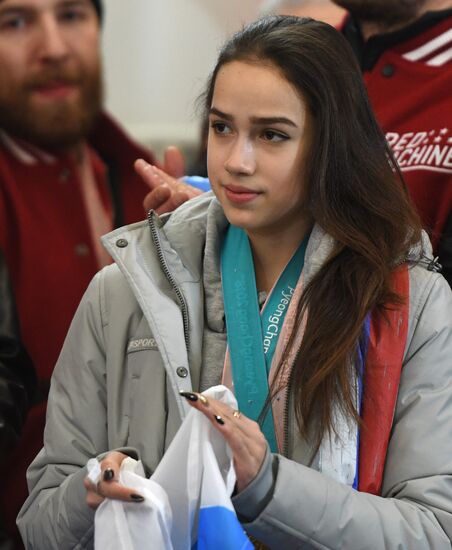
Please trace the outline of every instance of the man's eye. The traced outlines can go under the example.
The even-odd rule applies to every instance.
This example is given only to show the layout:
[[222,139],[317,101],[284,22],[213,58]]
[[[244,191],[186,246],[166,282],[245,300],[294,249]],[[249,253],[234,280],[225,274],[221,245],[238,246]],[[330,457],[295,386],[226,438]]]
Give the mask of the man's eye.
[[265,130],[263,133],[263,138],[267,141],[276,142],[283,141],[289,139],[287,135],[283,134],[283,133],[272,130]]
[[230,133],[231,131],[230,129],[225,123],[221,122],[213,122],[211,125],[215,133],[222,135],[226,135]]
[[11,16],[0,20],[0,30],[20,30],[26,27],[27,21],[25,17],[20,15],[15,16]]
[[87,16],[86,12],[84,10],[80,9],[69,9],[64,11],[59,14],[59,18],[61,21],[68,22],[75,22],[84,20]]

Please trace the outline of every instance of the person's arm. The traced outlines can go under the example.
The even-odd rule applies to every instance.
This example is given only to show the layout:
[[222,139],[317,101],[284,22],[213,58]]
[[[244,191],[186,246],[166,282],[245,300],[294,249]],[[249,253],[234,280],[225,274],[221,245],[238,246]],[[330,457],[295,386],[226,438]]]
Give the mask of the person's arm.
[[254,488],[266,494],[263,507],[252,498],[253,487],[246,488],[242,497],[234,499],[237,513],[250,521],[243,525],[256,538],[275,548],[415,548],[419,550],[451,549],[452,531],[452,489],[450,482],[452,471],[452,320],[452,295],[442,276],[432,275],[433,284],[422,310],[414,312],[418,322],[403,367],[398,401],[385,469],[382,497],[358,492],[315,471],[278,455],[274,456],[272,484],[268,482],[268,473],[271,465],[267,462],[267,474],[262,470],[258,476],[266,486]]
[[26,547],[52,549],[92,547],[94,512],[86,505],[86,491],[83,482],[87,472],[85,466],[88,460],[108,450],[107,423],[107,406],[105,336],[106,322],[103,316],[101,297],[103,271],[93,278],[76,313],[52,377],[49,398],[43,448],[30,467],[27,473],[30,495],[18,517],[18,526]]
[[452,288],[452,213],[450,213],[447,220],[439,243],[438,250],[439,262],[442,266],[442,274],[448,282],[450,287]]
[[4,456],[18,440],[27,411],[35,388],[36,378],[32,363],[22,344],[12,289],[3,256],[0,251],[0,457]]

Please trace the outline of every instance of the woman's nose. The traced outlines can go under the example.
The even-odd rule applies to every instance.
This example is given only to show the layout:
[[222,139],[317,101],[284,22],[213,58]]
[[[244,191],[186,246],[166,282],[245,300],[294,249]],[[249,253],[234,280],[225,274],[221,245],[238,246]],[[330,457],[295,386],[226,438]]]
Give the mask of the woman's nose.
[[225,170],[232,174],[238,174],[251,175],[256,170],[256,163],[254,146],[250,139],[246,138],[238,138],[233,144],[228,157],[225,163]]

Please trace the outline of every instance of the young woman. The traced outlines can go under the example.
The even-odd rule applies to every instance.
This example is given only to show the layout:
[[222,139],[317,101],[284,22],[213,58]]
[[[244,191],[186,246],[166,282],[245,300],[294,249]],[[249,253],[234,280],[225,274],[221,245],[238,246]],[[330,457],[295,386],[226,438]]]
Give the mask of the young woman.
[[[53,376],[44,447],[28,471],[31,494],[18,520],[26,544],[34,548],[86,548],[92,544],[93,509],[106,497],[140,502],[141,497],[116,481],[121,461],[128,455],[141,458],[149,474],[155,469],[191,405],[207,416],[232,447],[237,477],[234,505],[247,531],[271,548],[379,548],[450,549],[452,532],[452,303],[451,290],[426,256],[430,254],[396,165],[370,109],[352,52],[337,31],[322,23],[290,17],[261,19],[234,36],[222,51],[205,95],[209,114],[208,169],[213,191],[160,219],[151,211],[148,221],[117,230],[103,240],[117,263],[97,274],[80,305]],[[196,393],[223,380],[234,388],[241,412]],[[104,477],[96,487],[85,479],[87,459],[98,456]]]

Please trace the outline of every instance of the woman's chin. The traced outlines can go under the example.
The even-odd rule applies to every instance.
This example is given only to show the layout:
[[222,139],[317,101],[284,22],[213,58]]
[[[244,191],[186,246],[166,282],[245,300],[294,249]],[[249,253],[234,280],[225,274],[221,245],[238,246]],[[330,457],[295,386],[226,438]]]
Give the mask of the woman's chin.
[[252,230],[255,225],[252,220],[249,219],[249,217],[233,215],[230,216],[226,213],[225,213],[228,220],[230,224],[236,227],[238,227],[246,231],[248,230]]

